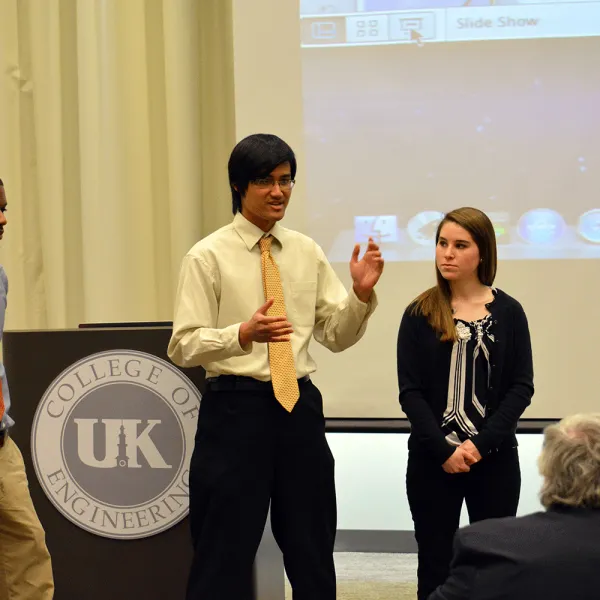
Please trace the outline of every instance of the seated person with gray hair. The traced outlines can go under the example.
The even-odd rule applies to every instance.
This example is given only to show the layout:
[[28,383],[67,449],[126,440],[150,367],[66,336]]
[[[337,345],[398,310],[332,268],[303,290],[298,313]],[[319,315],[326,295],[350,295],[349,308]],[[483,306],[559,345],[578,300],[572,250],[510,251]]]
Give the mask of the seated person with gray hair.
[[512,517],[482,521],[459,530],[455,537],[453,562],[448,580],[429,596],[430,600],[592,600],[600,598],[600,414],[570,416],[545,429],[543,449],[538,461],[540,472],[544,479],[540,495],[541,503],[547,510],[518,518]]

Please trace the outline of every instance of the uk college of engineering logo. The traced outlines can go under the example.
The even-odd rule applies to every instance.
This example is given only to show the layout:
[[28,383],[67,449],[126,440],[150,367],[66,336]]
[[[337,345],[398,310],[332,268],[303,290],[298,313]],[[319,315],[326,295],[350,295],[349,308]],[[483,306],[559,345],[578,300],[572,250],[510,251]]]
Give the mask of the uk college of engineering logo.
[[32,430],[32,457],[37,477],[48,498],[65,517],[89,532],[109,538],[132,539],[150,536],[172,527],[187,515],[189,507],[189,469],[201,396],[194,384],[174,366],[150,354],[128,350],[114,350],[91,355],[70,366],[57,377],[46,391],[35,414]]

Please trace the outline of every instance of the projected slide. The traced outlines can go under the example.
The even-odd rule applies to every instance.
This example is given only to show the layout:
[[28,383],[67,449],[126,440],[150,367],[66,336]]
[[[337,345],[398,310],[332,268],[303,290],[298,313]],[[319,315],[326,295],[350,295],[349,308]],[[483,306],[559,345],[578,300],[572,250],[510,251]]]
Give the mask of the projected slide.
[[431,260],[434,232],[445,211],[466,204],[485,210],[496,228],[501,259],[555,259],[600,258],[600,3],[517,0],[303,0],[301,6],[304,115],[309,233],[322,245],[332,262],[346,262],[354,241],[364,242],[371,234],[380,241],[387,261]]

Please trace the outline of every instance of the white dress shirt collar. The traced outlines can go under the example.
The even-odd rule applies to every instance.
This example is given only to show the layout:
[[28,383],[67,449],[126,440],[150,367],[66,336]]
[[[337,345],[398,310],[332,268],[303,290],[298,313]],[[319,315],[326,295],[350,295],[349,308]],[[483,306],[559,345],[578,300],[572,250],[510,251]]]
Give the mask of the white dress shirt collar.
[[[265,232],[244,217],[240,211],[235,215],[233,223],[234,228],[245,244],[248,250],[251,251],[254,247],[265,234]],[[268,233],[271,235],[283,246],[282,240],[284,228],[277,221]]]

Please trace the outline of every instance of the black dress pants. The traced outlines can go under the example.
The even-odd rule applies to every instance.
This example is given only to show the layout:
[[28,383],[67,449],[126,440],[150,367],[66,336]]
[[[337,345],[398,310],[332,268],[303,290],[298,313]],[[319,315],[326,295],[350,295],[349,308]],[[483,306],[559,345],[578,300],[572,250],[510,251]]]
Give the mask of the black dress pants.
[[449,474],[425,452],[420,450],[410,450],[409,454],[406,480],[408,501],[413,519],[418,550],[418,600],[425,600],[440,585],[444,583],[448,575],[453,551],[453,537],[459,525],[462,504],[465,499],[471,524],[484,519],[516,515],[519,500],[521,480],[517,448],[507,446],[488,454],[467,473]]
[[201,402],[195,446],[190,468],[190,521],[194,553],[187,591],[187,600],[250,600],[252,596],[252,569],[270,505],[272,532],[283,554],[285,569],[293,590],[293,600],[336,600],[336,584],[333,553],[337,521],[333,458],[325,437],[325,425],[321,393],[310,381],[300,381],[300,397],[292,412],[288,413],[276,400],[270,384],[251,386],[234,384],[239,378],[220,378],[216,381],[233,381],[232,386],[217,384],[215,389],[208,389]]

